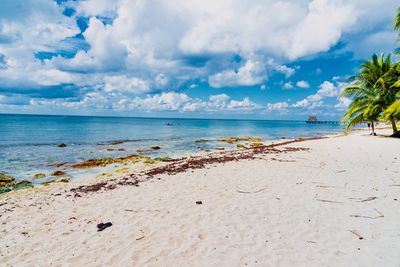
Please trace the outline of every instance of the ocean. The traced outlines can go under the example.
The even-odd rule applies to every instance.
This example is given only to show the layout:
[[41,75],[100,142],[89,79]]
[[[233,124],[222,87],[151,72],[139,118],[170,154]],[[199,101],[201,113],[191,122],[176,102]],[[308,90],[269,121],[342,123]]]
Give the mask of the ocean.
[[[18,179],[32,180],[33,176],[38,173],[44,173],[48,177],[51,172],[58,169],[54,166],[60,163],[76,163],[91,158],[116,157],[137,154],[137,149],[147,149],[153,146],[160,146],[161,149],[142,153],[152,157],[178,157],[191,155],[221,147],[234,150],[237,146],[218,142],[211,142],[197,143],[193,140],[202,139],[215,139],[227,137],[263,137],[267,143],[282,138],[312,137],[341,132],[344,130],[343,126],[336,124],[307,124],[303,121],[257,120],[190,119],[148,118],[71,116],[14,115],[0,114],[0,172],[11,175]],[[67,170],[67,174],[72,177],[82,174],[86,170]],[[66,147],[57,147],[61,143],[65,143]]]

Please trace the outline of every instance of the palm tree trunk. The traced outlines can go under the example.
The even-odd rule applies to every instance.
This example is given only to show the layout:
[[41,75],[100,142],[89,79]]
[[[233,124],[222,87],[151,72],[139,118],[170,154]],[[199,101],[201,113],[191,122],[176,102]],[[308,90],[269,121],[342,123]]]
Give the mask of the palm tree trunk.
[[395,121],[391,121],[393,132],[393,136],[395,136],[399,135],[399,133],[397,129],[396,122]]
[[375,135],[375,130],[374,121],[371,121],[371,123],[372,135]]

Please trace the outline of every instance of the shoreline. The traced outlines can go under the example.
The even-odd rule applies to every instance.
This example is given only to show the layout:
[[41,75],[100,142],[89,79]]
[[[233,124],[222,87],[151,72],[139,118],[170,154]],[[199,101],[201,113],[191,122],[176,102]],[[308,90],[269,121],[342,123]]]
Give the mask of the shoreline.
[[[43,128],[43,134],[35,133],[36,125],[40,123],[40,119],[30,120],[24,117],[17,119],[5,117],[5,125],[9,125],[4,134],[0,147],[0,154],[5,155],[0,162],[0,171],[17,179],[30,181],[36,184],[53,179],[52,172],[59,170],[66,171],[71,178],[86,176],[84,172],[74,169],[63,170],[63,162],[72,165],[93,158],[108,158],[125,157],[135,154],[153,157],[170,157],[174,158],[196,154],[201,154],[206,150],[214,150],[215,148],[236,149],[236,145],[216,142],[220,139],[232,137],[259,137],[269,142],[277,142],[282,136],[287,138],[308,137],[323,135],[329,133],[341,131],[342,126],[309,126],[302,122],[293,123],[289,121],[272,121],[264,122],[243,120],[237,123],[230,121],[215,122],[206,120],[200,123],[196,121],[188,120],[183,122],[160,119],[151,122],[141,119],[133,123],[124,118],[106,121],[90,117],[82,120],[64,120],[49,118],[45,120],[46,125],[50,125],[54,128]],[[192,142],[201,138],[215,140],[215,142],[197,143]],[[161,146],[159,150],[150,151],[151,146]],[[25,130],[21,125],[26,123]],[[25,134],[34,131],[33,135]],[[110,130],[116,127],[115,132]],[[12,137],[18,135],[17,139]]]
[[[398,139],[368,136],[366,130],[344,135],[306,140],[292,140],[251,149],[210,153],[162,163],[158,166],[134,173],[119,173],[91,183],[73,181],[67,184],[57,184],[12,192],[0,195],[0,206],[3,241],[0,248],[1,257],[6,266],[23,264],[56,265],[72,264],[79,265],[101,265],[113,264],[142,266],[159,264],[184,265],[190,262],[194,265],[244,265],[285,266],[306,264],[323,265],[336,261],[339,265],[357,264],[395,266],[400,263],[392,244],[400,244],[398,220],[400,220],[398,186],[400,182],[400,163]],[[112,226],[102,232],[96,232],[96,224],[112,222]]]

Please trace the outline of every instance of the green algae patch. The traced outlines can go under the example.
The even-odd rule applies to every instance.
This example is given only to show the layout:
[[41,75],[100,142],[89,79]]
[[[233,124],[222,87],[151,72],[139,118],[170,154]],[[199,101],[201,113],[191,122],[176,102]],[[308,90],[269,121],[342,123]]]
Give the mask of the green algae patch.
[[217,141],[226,143],[231,144],[233,144],[239,142],[250,142],[257,143],[265,141],[262,139],[264,138],[256,137],[229,137],[231,138],[222,139],[218,139]]
[[149,165],[157,163],[159,161],[152,159],[146,159],[144,162],[144,163]]
[[162,148],[159,146],[153,146],[147,149],[139,149],[135,151],[138,153],[140,153],[151,152],[155,150],[159,150]]
[[2,182],[0,184],[0,194],[12,191],[31,188],[34,187],[30,181],[22,180],[20,181],[6,182],[8,183]]
[[123,169],[119,169],[114,172],[118,173],[122,173],[125,172],[129,170],[129,168],[121,168]]
[[0,173],[0,194],[3,193],[5,193],[13,190],[17,190],[27,188],[33,187],[32,186],[31,182],[23,180],[21,181],[16,181],[14,177],[6,174],[4,173]]
[[229,144],[234,144],[240,142],[249,142],[253,143],[262,142],[264,141],[264,139],[259,137],[229,137],[227,138],[222,138],[214,140],[204,139],[202,139],[194,140],[195,143],[202,143],[214,141],[221,142]]
[[53,183],[66,183],[70,182],[70,177],[66,176],[62,177],[61,177],[57,179],[54,179],[41,183],[41,185],[48,186]]
[[237,148],[240,149],[246,149],[246,146],[242,144],[237,144]]
[[169,157],[156,157],[158,158],[154,158],[154,160],[164,162],[168,162],[173,161],[173,159]]
[[108,158],[97,158],[89,159],[80,163],[74,164],[71,166],[74,168],[84,169],[89,168],[100,167],[104,167],[108,165],[113,164],[120,163],[118,164],[136,163],[141,161],[150,159],[151,158],[145,156],[139,155],[130,155],[126,157]]
[[7,175],[4,173],[0,173],[0,183],[4,182],[6,183],[8,182],[12,182],[16,179],[13,176]]

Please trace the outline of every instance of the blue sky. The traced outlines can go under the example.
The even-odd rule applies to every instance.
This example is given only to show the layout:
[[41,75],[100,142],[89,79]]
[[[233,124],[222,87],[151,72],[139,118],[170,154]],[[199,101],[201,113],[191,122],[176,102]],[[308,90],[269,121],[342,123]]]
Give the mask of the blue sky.
[[0,4],[0,113],[60,114],[227,118],[276,119],[303,119],[310,115],[316,115],[324,119],[338,119],[350,101],[338,96],[346,84],[347,78],[356,73],[361,62],[375,53],[391,53],[396,47],[396,34],[392,30],[392,20],[400,2],[391,0],[310,0],[248,0],[175,0],[90,0],[82,1],[60,0],[2,0]]

